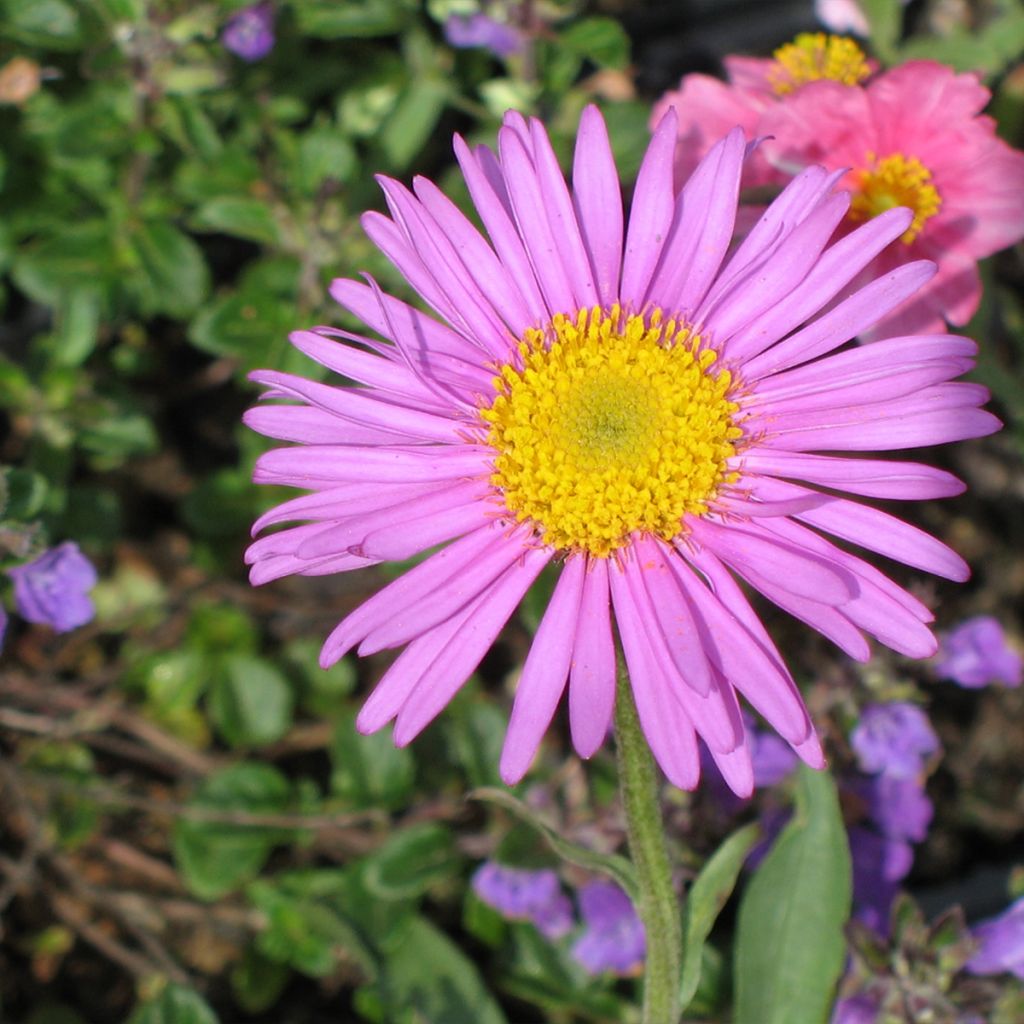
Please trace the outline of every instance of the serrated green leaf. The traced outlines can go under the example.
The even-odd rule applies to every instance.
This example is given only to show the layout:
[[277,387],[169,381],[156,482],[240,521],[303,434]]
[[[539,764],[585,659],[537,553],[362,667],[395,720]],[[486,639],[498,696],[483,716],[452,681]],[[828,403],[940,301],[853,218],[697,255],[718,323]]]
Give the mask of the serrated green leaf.
[[735,957],[736,997],[735,1024],[822,1024],[827,1020],[836,985],[844,967],[846,949],[843,928],[849,915],[851,900],[851,868],[849,847],[832,775],[801,766],[795,813],[748,885],[740,906]]
[[759,838],[760,830],[758,824],[751,824],[735,832],[718,848],[702,869],[687,894],[683,917],[684,955],[681,988],[681,1007],[685,1010],[698,990],[705,943],[720,912],[731,895],[747,855]]
[[421,895],[435,883],[454,873],[458,861],[450,830],[434,823],[424,823],[408,827],[398,832],[363,863],[362,879],[368,893],[381,899],[392,900],[413,899]]
[[169,222],[155,220],[140,224],[132,236],[132,246],[137,262],[137,272],[132,275],[129,285],[136,295],[142,312],[147,315],[163,314],[184,319],[196,311],[209,290],[209,274],[202,252],[194,241]]
[[329,752],[332,760],[331,791],[353,807],[395,809],[405,804],[411,791],[414,777],[413,755],[408,748],[396,748],[390,736],[383,732],[367,736],[360,735],[355,729],[355,713],[350,710],[338,722]]
[[[175,822],[172,845],[176,864],[190,890],[202,899],[217,899],[250,880],[258,873],[274,845],[290,836],[289,831],[265,826],[182,818]],[[291,791],[287,779],[271,765],[243,761],[206,779],[189,806],[228,813],[226,819],[234,811],[250,814],[280,813],[287,809]]]
[[414,1011],[418,1019],[431,1024],[506,1024],[506,1019],[499,1006],[487,991],[476,967],[445,934],[423,917],[415,917],[403,931],[402,940],[386,959],[383,973],[377,987],[387,1022],[405,1019],[402,1015]]
[[469,799],[474,799],[498,805],[541,834],[557,855],[566,861],[613,878],[634,902],[639,898],[633,865],[622,856],[601,854],[564,839],[527,805],[507,791],[489,787],[474,789],[467,795]]
[[219,733],[232,747],[249,747],[272,743],[281,738],[292,723],[293,695],[287,679],[274,665],[265,659],[243,654],[231,654],[225,659],[223,673],[215,680],[210,696],[210,715]]
[[175,984],[168,984],[156,998],[148,1001],[136,1008],[127,1024],[219,1024],[218,1018],[212,1009],[200,995],[194,991]]

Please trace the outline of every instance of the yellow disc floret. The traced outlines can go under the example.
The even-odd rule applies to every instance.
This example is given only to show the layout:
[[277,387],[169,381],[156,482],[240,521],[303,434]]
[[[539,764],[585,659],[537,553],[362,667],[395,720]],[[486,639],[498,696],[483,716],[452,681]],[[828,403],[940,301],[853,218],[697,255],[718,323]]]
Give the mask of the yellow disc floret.
[[858,221],[869,219],[889,209],[899,206],[909,207],[914,213],[914,220],[900,239],[908,245],[919,235],[926,221],[938,212],[942,202],[940,194],[932,183],[932,173],[917,159],[896,152],[878,160],[874,153],[868,153],[868,166],[854,172],[855,188],[849,212],[850,219]]
[[574,319],[557,315],[547,330],[528,330],[518,346],[518,360],[503,367],[495,380],[497,396],[480,414],[489,427],[487,440],[496,452],[491,482],[501,492],[507,510],[521,522],[533,522],[542,541],[559,549],[582,550],[604,558],[627,543],[631,533],[642,530],[669,540],[680,532],[684,513],[701,514],[728,474],[726,464],[742,431],[733,423],[738,406],[729,397],[733,382],[729,371],[715,371],[716,353],[706,348],[688,326],[655,310],[646,316],[627,315],[615,306],[581,311]]
[[773,51],[774,64],[768,70],[768,83],[777,96],[787,95],[806,83],[824,79],[835,81],[848,85],[857,85],[871,74],[871,68],[863,51],[852,39],[823,33],[800,33],[794,40]]

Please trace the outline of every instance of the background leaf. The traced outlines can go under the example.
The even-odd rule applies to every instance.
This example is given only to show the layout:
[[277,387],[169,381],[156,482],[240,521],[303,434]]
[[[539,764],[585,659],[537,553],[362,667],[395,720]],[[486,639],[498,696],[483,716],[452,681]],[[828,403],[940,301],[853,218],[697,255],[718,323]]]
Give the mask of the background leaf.
[[851,865],[849,848],[834,781],[829,773],[800,766],[795,814],[755,873],[740,904],[735,959],[736,995],[735,1024],[821,1024],[826,1021],[846,955],[843,927],[849,915],[851,899]]

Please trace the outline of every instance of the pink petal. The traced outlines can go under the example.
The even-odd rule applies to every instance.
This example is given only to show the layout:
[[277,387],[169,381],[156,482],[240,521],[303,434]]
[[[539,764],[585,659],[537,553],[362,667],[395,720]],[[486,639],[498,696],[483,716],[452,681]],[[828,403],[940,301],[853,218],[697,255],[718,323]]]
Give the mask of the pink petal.
[[569,697],[570,725],[573,744],[580,757],[589,759],[603,743],[609,731],[614,707],[616,684],[616,661],[611,626],[607,559],[590,559],[584,581],[579,615],[573,642],[573,655],[570,670]]
[[512,712],[500,760],[500,775],[507,784],[514,785],[524,776],[538,749],[542,736],[550,724],[567,682],[579,616],[587,561],[582,555],[568,559],[552,594],[551,599],[535,635],[519,680]]

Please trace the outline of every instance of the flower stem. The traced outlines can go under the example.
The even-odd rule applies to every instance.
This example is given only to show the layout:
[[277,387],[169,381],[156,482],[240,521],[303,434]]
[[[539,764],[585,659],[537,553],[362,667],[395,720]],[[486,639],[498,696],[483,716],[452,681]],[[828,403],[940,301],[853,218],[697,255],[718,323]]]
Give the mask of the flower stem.
[[636,871],[639,897],[637,909],[645,930],[646,948],[642,1024],[677,1024],[681,1013],[679,1005],[682,947],[680,906],[672,885],[671,872],[658,796],[659,776],[639,721],[627,673],[623,665],[619,672],[615,711],[615,721],[619,782],[626,820],[629,852]]

